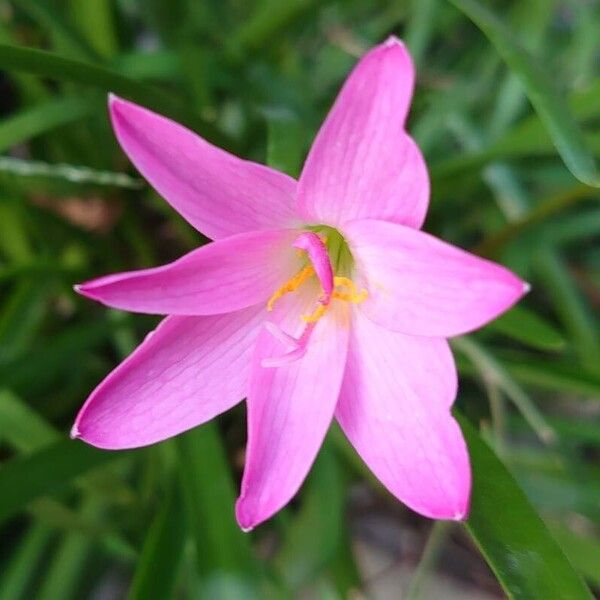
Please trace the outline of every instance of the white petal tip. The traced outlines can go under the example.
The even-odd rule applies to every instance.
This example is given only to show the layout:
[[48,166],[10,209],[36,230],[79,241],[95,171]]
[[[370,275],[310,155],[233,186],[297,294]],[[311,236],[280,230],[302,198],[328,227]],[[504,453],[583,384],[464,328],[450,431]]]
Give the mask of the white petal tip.
[[397,37],[393,35],[390,35],[383,44],[384,47],[389,47],[398,46],[404,47],[404,43]]
[[80,437],[80,432],[77,426],[77,424],[74,424],[70,432],[70,438],[72,439],[76,439]]
[[251,532],[254,528],[252,527],[244,527],[240,526],[242,531],[242,532],[247,533]]
[[531,285],[527,282],[523,282],[523,291],[525,294],[530,292],[531,288]]

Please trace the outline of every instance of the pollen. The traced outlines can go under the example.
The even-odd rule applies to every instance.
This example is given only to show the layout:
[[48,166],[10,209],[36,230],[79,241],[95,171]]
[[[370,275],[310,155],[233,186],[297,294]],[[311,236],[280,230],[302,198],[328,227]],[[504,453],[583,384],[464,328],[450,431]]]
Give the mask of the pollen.
[[332,295],[333,299],[337,299],[352,303],[359,304],[366,300],[368,293],[364,288],[359,292],[351,279],[344,277],[334,277],[334,284],[335,288],[340,287],[345,288],[349,291],[345,292],[335,289]]
[[285,294],[293,292],[297,289],[309,278],[314,275],[315,271],[311,265],[308,265],[301,270],[277,290],[273,294],[268,301],[267,306],[268,312],[272,311],[277,300],[284,296]]

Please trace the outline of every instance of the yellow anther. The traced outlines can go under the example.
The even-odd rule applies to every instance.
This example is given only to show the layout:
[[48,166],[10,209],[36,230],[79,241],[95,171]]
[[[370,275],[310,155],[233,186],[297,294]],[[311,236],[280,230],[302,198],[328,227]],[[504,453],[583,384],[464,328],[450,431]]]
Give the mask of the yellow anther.
[[[347,302],[358,304],[364,301],[368,295],[365,289],[358,291],[353,281],[345,277],[334,277],[334,285],[337,287],[344,287],[350,291],[344,292],[336,290],[333,291],[331,298],[341,300]],[[308,323],[312,323],[317,321],[325,315],[329,307],[329,304],[320,304],[311,315],[302,315],[302,320]]]
[[267,305],[267,310],[272,311],[277,300],[286,294],[294,291],[299,287],[310,277],[314,274],[313,266],[309,265],[302,269],[293,277],[279,288],[269,299]]
[[333,298],[357,304],[362,302],[368,297],[367,291],[364,289],[358,292],[354,283],[351,279],[344,277],[334,277],[334,285],[337,287],[344,287],[349,290],[348,292],[334,291],[332,295]]
[[358,304],[364,301],[368,296],[367,291],[363,289],[360,293],[345,293],[334,291],[331,298],[337,299],[348,302]]
[[313,313],[309,315],[302,315],[301,318],[304,322],[308,323],[312,323],[318,321],[325,313],[327,309],[327,305],[323,304],[319,304],[319,305]]

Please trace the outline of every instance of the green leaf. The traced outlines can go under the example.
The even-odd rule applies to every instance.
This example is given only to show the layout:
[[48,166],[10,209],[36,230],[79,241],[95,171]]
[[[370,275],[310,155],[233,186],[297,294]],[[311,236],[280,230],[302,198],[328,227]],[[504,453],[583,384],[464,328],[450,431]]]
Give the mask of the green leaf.
[[[0,307],[0,372],[5,363],[20,355],[30,342],[38,329],[47,311],[47,301],[49,294],[48,284],[43,277],[38,277],[36,281],[25,279],[20,280],[11,290],[6,302]],[[7,380],[0,375],[0,379],[6,386]]]
[[562,95],[556,90],[548,74],[535,63],[528,53],[519,43],[508,28],[492,12],[475,0],[450,0],[454,5],[468,16],[484,33],[519,79],[536,111],[548,130],[558,151],[569,170],[581,181],[595,187],[600,187],[600,174],[596,167],[593,156],[588,147],[581,131]]
[[315,580],[335,555],[341,543],[343,527],[344,491],[341,474],[335,457],[326,444],[322,449],[312,469],[302,495],[303,501],[302,508],[287,529],[284,544],[277,558],[282,577],[292,590],[296,590],[303,585]]
[[464,417],[458,415],[459,420],[469,448],[473,478],[470,515],[465,524],[499,581],[510,598],[528,600],[535,598],[591,599],[592,595],[575,571],[552,536],[507,469]]
[[246,598],[259,597],[256,585],[258,578],[255,562],[251,552],[249,536],[241,531],[234,518],[235,492],[229,471],[229,467],[219,434],[214,424],[208,423],[176,438],[179,457],[181,481],[191,532],[195,541],[198,567],[202,577],[201,597],[234,597],[238,594]]
[[546,246],[540,248],[535,257],[534,265],[547,286],[547,295],[554,303],[556,310],[564,324],[565,328],[571,335],[572,342],[579,355],[580,363],[589,371],[600,375],[600,337],[593,311],[583,295],[579,291],[571,273],[560,254],[553,248]]
[[144,600],[150,598],[171,598],[175,596],[174,590],[183,557],[186,527],[185,518],[185,512],[178,494],[171,494],[153,521],[148,532],[135,572],[131,588],[128,595],[129,600]]
[[186,110],[178,102],[174,102],[171,97],[148,85],[122,75],[109,69],[85,62],[63,57],[46,51],[0,44],[0,68],[9,71],[25,72],[55,79],[93,86],[129,98],[163,114],[187,123],[195,128],[199,133],[218,145],[226,146],[228,142],[220,132],[200,118]]
[[97,319],[92,322],[84,322],[64,329],[59,333],[53,336],[52,346],[42,344],[18,359],[8,360],[4,364],[0,364],[0,379],[4,384],[16,390],[25,397],[32,393],[43,391],[45,387],[51,385],[58,380],[62,382],[69,376],[74,364],[87,352],[94,349],[103,343],[114,333],[127,327],[127,318],[120,323],[110,319]]
[[487,328],[499,332],[527,345],[544,350],[559,350],[563,348],[565,344],[565,339],[553,326],[533,312],[519,306],[517,306],[489,324]]
[[97,106],[97,102],[93,102],[80,96],[68,96],[52,99],[9,116],[0,122],[0,152],[4,152],[13,146],[58,127],[76,121],[93,113]]
[[544,360],[522,353],[511,353],[508,357],[499,360],[508,373],[517,380],[522,383],[551,391],[555,393],[560,392],[571,394],[579,394],[593,398],[600,398],[600,376],[583,371],[579,365],[562,362]]
[[113,15],[114,3],[110,0],[86,0],[86,2],[81,2],[78,0],[70,0],[70,10],[73,16],[73,21],[78,24],[79,28],[89,43],[100,56],[109,57],[115,54],[118,50],[118,46]]
[[557,439],[555,433],[543,414],[538,409],[528,394],[514,380],[502,365],[488,349],[470,337],[464,336],[452,340],[454,348],[467,356],[477,368],[483,381],[494,383],[506,394],[540,438],[547,443],[553,442]]
[[71,55],[88,58],[93,58],[94,54],[89,46],[78,32],[65,20],[60,12],[52,7],[52,4],[42,0],[13,0],[13,4],[25,12],[52,36],[59,49],[63,50]]
[[22,452],[29,452],[51,443],[57,439],[58,434],[54,428],[15,395],[7,390],[0,390],[0,441],[7,441],[8,444]]
[[[44,578],[36,592],[36,600],[53,600],[57,598],[64,600],[78,598],[77,590],[85,573],[84,566],[94,546],[94,539],[81,532],[73,532],[64,536],[55,551]],[[97,499],[89,498],[81,509],[82,517],[87,518],[96,517],[101,510],[101,506]]]
[[0,574],[0,600],[21,600],[27,597],[26,593],[31,583],[31,574],[37,568],[43,557],[52,535],[52,529],[45,524],[35,523],[29,527],[16,546],[11,548],[11,559]]
[[229,39],[228,46],[234,54],[245,48],[256,50],[266,44],[270,44],[275,36],[303,13],[309,10],[316,4],[316,0],[288,0],[284,3],[277,0],[266,0],[257,5],[257,9],[252,13],[251,17],[243,21],[241,25]]
[[15,458],[3,464],[0,470],[0,522],[23,510],[30,501],[42,495],[60,491],[74,479],[90,470],[118,459],[123,459],[128,453],[115,453],[98,450],[78,441],[62,440],[26,456]]
[[584,535],[576,533],[564,526],[556,524],[552,524],[550,528],[554,537],[555,537],[574,566],[589,582],[600,587],[600,569],[598,568],[600,564],[600,541],[590,535]]
[[268,130],[267,164],[271,167],[294,177],[299,175],[302,165],[305,141],[305,129],[297,117],[292,113],[272,110],[267,114]]

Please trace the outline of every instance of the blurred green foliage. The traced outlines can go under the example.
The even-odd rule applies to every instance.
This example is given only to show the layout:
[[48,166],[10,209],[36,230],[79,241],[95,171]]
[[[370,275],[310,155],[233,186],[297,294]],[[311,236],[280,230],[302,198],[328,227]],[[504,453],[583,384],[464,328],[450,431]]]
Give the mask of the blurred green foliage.
[[[153,447],[122,453],[101,452],[66,438],[76,411],[95,384],[142,339],[155,320],[104,309],[73,295],[72,284],[99,274],[163,263],[201,243],[199,236],[139,179],[117,146],[107,121],[106,94],[110,90],[177,119],[228,150],[297,175],[307,148],[349,69],[364,50],[393,33],[407,40],[420,70],[409,126],[431,166],[433,197],[426,228],[448,241],[501,261],[532,283],[532,291],[520,306],[477,334],[454,341],[462,382],[457,408],[472,454],[475,481],[471,517],[460,535],[470,535],[507,594],[515,598],[590,598],[582,578],[600,590],[600,334],[600,208],[596,162],[600,155],[599,2],[575,0],[521,0],[512,2],[463,0],[286,0],[1,0],[0,5],[0,107],[0,297],[0,599],[86,597],[101,589],[113,597],[146,598],[290,598],[305,590],[320,598],[347,598],[353,589],[369,593],[354,557],[352,519],[347,516],[349,489],[366,480],[385,507],[397,505],[370,477],[337,428],[333,429],[296,503],[252,534],[243,534],[234,522],[233,509],[245,436],[243,409],[236,409],[215,422]],[[426,552],[428,570],[435,552]]]

